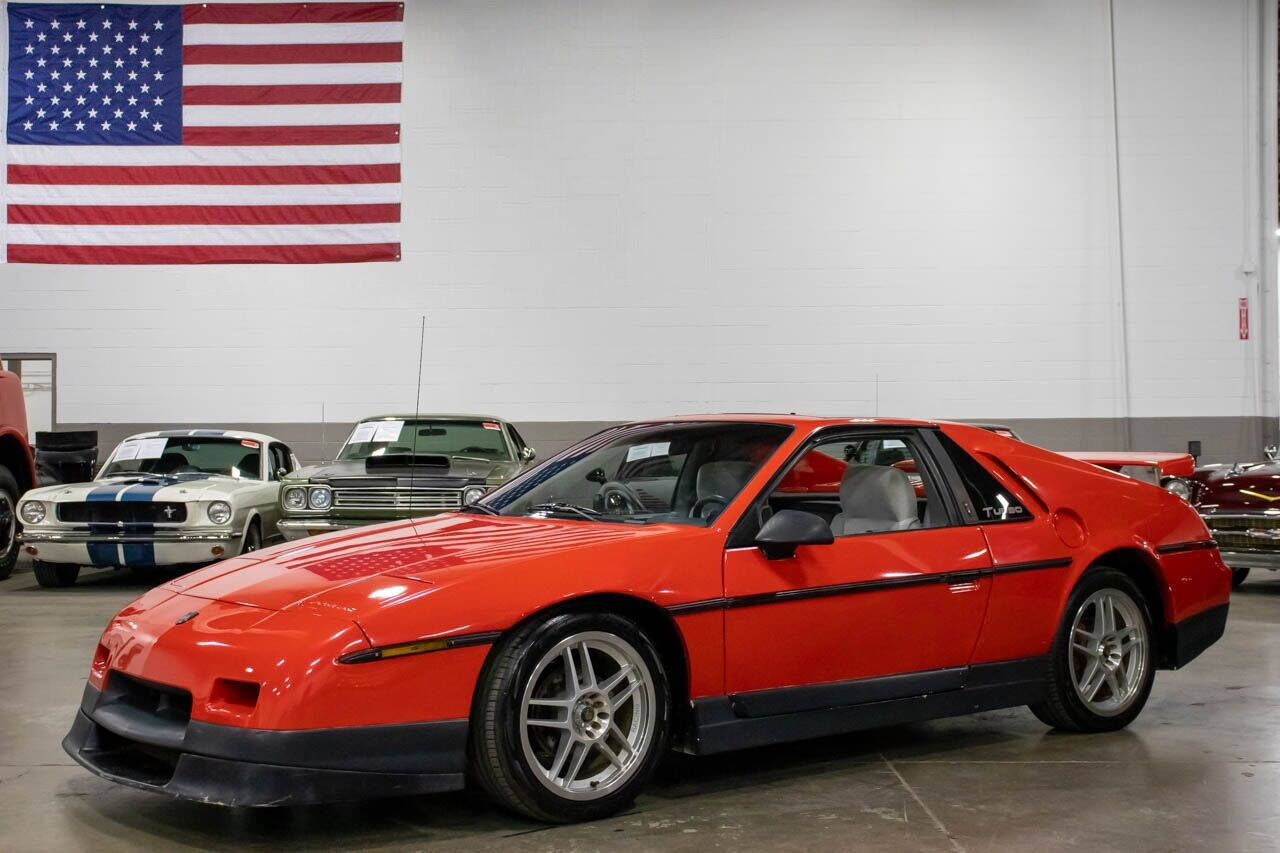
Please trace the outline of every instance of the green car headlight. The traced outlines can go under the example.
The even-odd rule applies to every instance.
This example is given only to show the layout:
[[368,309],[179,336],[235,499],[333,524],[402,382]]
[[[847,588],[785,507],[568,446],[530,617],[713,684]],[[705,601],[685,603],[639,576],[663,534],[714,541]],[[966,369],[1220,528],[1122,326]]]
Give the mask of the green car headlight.
[[311,490],[308,499],[308,504],[311,509],[318,510],[328,510],[332,505],[332,491],[326,487],[319,487]]
[[301,487],[291,487],[284,490],[283,499],[283,505],[286,510],[304,510],[307,505],[307,498],[306,489]]

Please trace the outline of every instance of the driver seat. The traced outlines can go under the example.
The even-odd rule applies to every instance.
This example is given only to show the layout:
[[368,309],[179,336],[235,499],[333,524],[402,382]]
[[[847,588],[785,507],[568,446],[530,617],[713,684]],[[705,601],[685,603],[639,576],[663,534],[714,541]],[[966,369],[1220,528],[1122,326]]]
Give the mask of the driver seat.
[[[755,467],[753,463],[745,461],[716,461],[705,463],[698,468],[695,484],[696,500],[700,501],[705,498],[716,497],[731,500],[745,485]],[[699,516],[705,519],[710,518],[724,509],[724,505],[714,508],[716,502],[711,502],[700,509]]]
[[841,510],[830,522],[833,535],[839,537],[859,534],[917,529],[922,526],[918,517],[916,495],[908,475],[897,468],[877,465],[851,465],[842,478],[839,495]]

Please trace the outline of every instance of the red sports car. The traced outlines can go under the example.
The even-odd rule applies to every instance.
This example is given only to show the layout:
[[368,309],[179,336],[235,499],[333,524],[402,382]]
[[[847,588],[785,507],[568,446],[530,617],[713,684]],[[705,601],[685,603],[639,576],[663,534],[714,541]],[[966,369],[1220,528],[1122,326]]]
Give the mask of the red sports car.
[[[1026,703],[1048,725],[1071,731],[1109,731],[1128,725],[1145,706],[1157,668],[1181,667],[1218,639],[1225,628],[1231,576],[1195,509],[1171,493],[976,427],[920,421],[751,415],[683,418],[615,427],[592,436],[456,513],[324,536],[228,560],[154,589],[116,615],[102,635],[65,750],[91,771],[124,784],[206,802],[250,806],[453,790],[473,779],[509,808],[549,822],[588,819],[615,812],[631,801],[669,747],[703,754]],[[871,444],[887,464],[861,462]]]

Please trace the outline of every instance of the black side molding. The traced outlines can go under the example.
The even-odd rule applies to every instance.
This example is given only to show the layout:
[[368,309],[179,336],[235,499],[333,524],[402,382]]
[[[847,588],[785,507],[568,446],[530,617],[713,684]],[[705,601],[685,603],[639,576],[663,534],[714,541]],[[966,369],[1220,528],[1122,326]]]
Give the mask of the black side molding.
[[1218,543],[1214,540],[1211,539],[1207,540],[1198,540],[1162,545],[1156,547],[1156,552],[1161,555],[1179,553],[1198,550],[1214,550],[1218,548]]

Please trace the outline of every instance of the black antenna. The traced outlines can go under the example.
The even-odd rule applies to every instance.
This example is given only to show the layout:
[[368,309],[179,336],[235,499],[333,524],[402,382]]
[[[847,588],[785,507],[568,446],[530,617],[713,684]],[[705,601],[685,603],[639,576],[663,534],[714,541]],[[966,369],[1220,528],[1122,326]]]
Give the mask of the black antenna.
[[412,423],[413,435],[412,453],[410,467],[409,500],[410,516],[412,517],[414,506],[414,477],[416,465],[419,431],[418,422],[420,411],[420,404],[425,342],[425,315],[421,315],[420,338],[419,358],[417,380],[415,391],[415,401],[414,418]]

